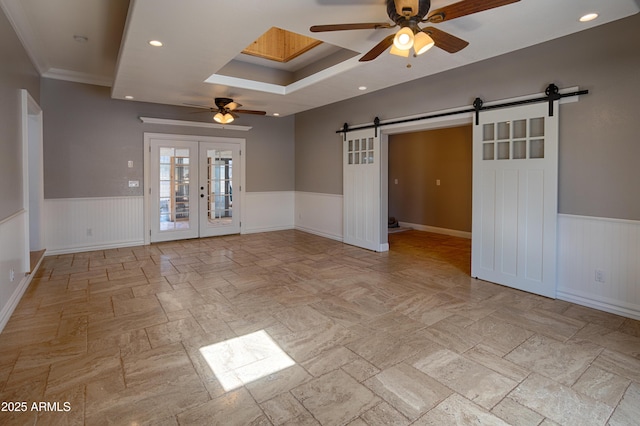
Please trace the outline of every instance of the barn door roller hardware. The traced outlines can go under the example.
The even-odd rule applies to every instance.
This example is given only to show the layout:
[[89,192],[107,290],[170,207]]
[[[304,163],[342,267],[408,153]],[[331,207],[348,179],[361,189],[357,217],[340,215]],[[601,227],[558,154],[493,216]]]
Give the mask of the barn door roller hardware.
[[589,90],[582,90],[566,93],[560,93],[560,89],[555,84],[550,83],[545,90],[545,96],[529,99],[485,106],[483,101],[479,97],[474,100],[473,104],[473,108],[465,109],[443,113],[437,113],[406,119],[392,121],[381,123],[379,118],[376,117],[373,124],[365,125],[351,128],[345,122],[342,129],[335,132],[338,133],[343,133],[346,141],[346,135],[349,131],[374,128],[377,136],[377,130],[379,127],[410,122],[455,115],[473,113],[475,114],[475,124],[479,124],[479,115],[481,111],[515,106],[534,103],[545,102],[549,102],[549,116],[554,116],[554,110],[553,105],[556,100],[563,98],[589,94]]

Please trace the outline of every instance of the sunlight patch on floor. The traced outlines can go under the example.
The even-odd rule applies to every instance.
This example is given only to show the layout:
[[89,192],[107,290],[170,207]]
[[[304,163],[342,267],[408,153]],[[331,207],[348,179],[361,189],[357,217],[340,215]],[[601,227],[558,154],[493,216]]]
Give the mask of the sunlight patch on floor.
[[229,391],[294,365],[295,363],[273,340],[263,329],[256,332],[200,348],[201,353],[225,390]]

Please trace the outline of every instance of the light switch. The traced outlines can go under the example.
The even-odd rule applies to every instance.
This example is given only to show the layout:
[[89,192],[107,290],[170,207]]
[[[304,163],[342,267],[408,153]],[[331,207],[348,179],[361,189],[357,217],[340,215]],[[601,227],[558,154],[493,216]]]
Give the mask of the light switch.
[[441,185],[440,179],[437,179],[436,181],[436,185],[439,186],[440,186],[440,183]]
[[398,183],[398,181],[397,177],[394,181],[394,182],[397,186]]
[[128,168],[133,168],[133,162],[134,161],[130,160],[128,162]]

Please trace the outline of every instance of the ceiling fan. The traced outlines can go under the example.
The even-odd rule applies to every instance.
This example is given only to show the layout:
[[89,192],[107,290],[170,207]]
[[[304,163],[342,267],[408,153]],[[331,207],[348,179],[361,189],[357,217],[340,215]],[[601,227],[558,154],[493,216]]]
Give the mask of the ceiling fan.
[[517,2],[520,0],[463,0],[429,12],[431,0],[386,0],[387,13],[393,24],[387,22],[377,23],[363,23],[318,25],[310,27],[310,32],[320,32],[365,29],[384,29],[399,26],[400,30],[395,34],[388,35],[368,52],[360,58],[360,62],[370,61],[376,58],[389,47],[391,47],[390,53],[399,56],[408,57],[411,49],[414,48],[414,56],[420,55],[430,49],[434,45],[450,53],[455,53],[465,48],[469,43],[449,33],[430,27],[420,28],[420,23],[429,23],[434,24]]
[[265,111],[250,110],[244,109],[237,109],[243,105],[233,101],[231,98],[215,98],[214,103],[216,107],[212,107],[201,105],[184,103],[186,105],[206,109],[213,113],[214,113],[213,119],[217,122],[223,124],[228,124],[234,121],[235,118],[238,118],[237,114],[243,114],[266,115]]

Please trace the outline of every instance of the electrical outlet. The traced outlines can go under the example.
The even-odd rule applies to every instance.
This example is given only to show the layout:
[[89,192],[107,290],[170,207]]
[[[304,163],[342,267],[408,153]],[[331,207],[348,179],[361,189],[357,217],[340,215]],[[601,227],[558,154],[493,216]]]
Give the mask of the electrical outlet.
[[93,236],[93,232],[92,228],[87,228],[86,231],[86,236]]
[[605,271],[600,269],[596,269],[595,272],[595,281],[597,282],[604,283],[606,282],[605,275]]
[[12,269],[11,267],[9,276],[10,282],[13,282],[15,279],[15,271],[13,267]]

